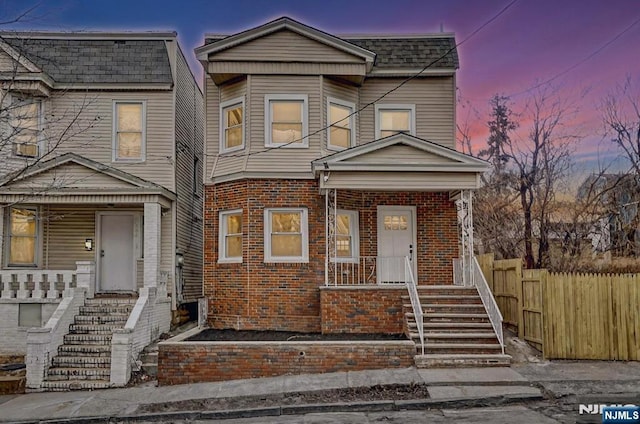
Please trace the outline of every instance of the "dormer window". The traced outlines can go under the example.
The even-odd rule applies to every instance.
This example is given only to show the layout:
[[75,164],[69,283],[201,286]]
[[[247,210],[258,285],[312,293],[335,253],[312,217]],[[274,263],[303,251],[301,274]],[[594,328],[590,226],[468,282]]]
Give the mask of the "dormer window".
[[386,137],[400,133],[415,135],[415,105],[397,104],[375,104],[375,110],[376,118],[375,125],[376,137],[377,139]]
[[327,148],[334,150],[342,150],[351,147],[355,145],[355,117],[354,113],[355,109],[355,104],[348,102],[332,98],[327,98],[327,117],[329,128],[327,139]]
[[39,145],[41,125],[41,102],[37,99],[12,95],[9,113],[9,138],[12,143],[14,155],[18,156],[35,158],[39,156]]
[[221,118],[220,151],[223,153],[243,149],[245,145],[244,124],[244,98],[238,98],[221,103]]
[[308,99],[307,95],[267,95],[265,98],[265,146],[270,147],[304,148],[308,147]]

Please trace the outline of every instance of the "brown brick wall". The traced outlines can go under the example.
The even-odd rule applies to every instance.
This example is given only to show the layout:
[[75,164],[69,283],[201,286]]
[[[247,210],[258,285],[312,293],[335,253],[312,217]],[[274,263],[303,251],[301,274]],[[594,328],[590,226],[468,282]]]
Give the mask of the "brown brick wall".
[[267,343],[261,342],[227,343],[192,342],[159,343],[158,385],[184,384],[275,376],[289,374],[318,373],[386,368],[397,368],[408,367],[414,365],[415,346],[411,341],[393,342],[355,342],[336,343]]
[[[209,322],[214,328],[269,329],[312,332],[321,331],[320,288],[324,283],[325,249],[325,203],[315,180],[264,180],[254,179],[205,186],[204,243],[204,293],[209,299]],[[457,257],[458,248],[455,204],[448,199],[448,193],[394,192],[363,192],[340,190],[338,194],[338,208],[360,210],[360,255],[365,256],[377,256],[377,205],[411,205],[417,208],[417,232],[418,284],[452,284],[452,259]],[[308,211],[309,235],[309,263],[264,263],[264,209],[274,207],[306,207]],[[218,215],[221,210],[243,209],[243,263],[218,264]]]
[[364,286],[351,288],[341,287],[324,287],[320,289],[321,301],[321,321],[323,333],[376,333],[399,334],[404,332],[403,323],[404,325],[402,302],[401,296],[408,294],[404,285],[400,288],[382,288],[374,286]]

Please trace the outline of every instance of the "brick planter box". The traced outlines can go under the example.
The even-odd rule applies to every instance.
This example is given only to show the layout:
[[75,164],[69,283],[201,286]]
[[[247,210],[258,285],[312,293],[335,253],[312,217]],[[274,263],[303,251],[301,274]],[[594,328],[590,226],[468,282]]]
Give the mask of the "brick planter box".
[[195,329],[159,344],[158,371],[158,385],[182,384],[277,376],[291,374],[320,373],[372,369],[409,367],[414,365],[415,346],[412,341],[364,341],[324,342],[320,341],[306,342],[218,342],[184,341],[199,331]]

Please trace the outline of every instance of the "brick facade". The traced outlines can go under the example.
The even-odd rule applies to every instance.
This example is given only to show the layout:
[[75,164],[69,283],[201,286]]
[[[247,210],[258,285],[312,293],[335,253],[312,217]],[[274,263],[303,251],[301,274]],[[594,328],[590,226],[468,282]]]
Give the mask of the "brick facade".
[[401,368],[414,366],[415,345],[409,340],[394,342],[362,342],[356,341],[340,342],[164,342],[159,344],[158,385],[182,384],[275,376],[295,373],[320,373],[387,368]]
[[[238,181],[205,186],[204,235],[204,294],[209,300],[209,324],[215,328],[260,329],[318,332],[325,327],[321,323],[320,286],[324,285],[325,263],[325,198],[319,194],[317,180],[273,180],[247,179]],[[359,210],[360,256],[377,256],[377,205],[400,205],[415,206],[417,211],[417,236],[418,284],[452,284],[452,259],[458,256],[456,209],[447,192],[369,192],[338,190],[338,209]],[[309,263],[264,263],[264,209],[279,207],[303,207],[308,209]],[[243,221],[243,263],[218,263],[218,239],[219,211],[242,209]]]

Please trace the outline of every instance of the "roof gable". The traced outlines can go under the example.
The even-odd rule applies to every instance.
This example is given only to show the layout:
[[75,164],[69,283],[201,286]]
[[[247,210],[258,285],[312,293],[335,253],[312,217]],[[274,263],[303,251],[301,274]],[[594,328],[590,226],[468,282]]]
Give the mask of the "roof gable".
[[406,171],[453,172],[483,172],[488,169],[489,165],[486,161],[473,157],[435,143],[405,134],[398,134],[361,145],[313,161],[312,166],[314,171],[333,170]]
[[[227,50],[266,36],[282,31],[292,32],[302,37],[324,45],[338,51],[358,58],[372,64],[375,58],[375,53],[334,36],[303,24],[287,17],[283,17],[255,28],[233,35],[203,46],[196,49],[196,54],[199,60],[203,61],[207,61],[211,55],[215,55]],[[289,45],[287,47],[291,48],[293,46]]]

